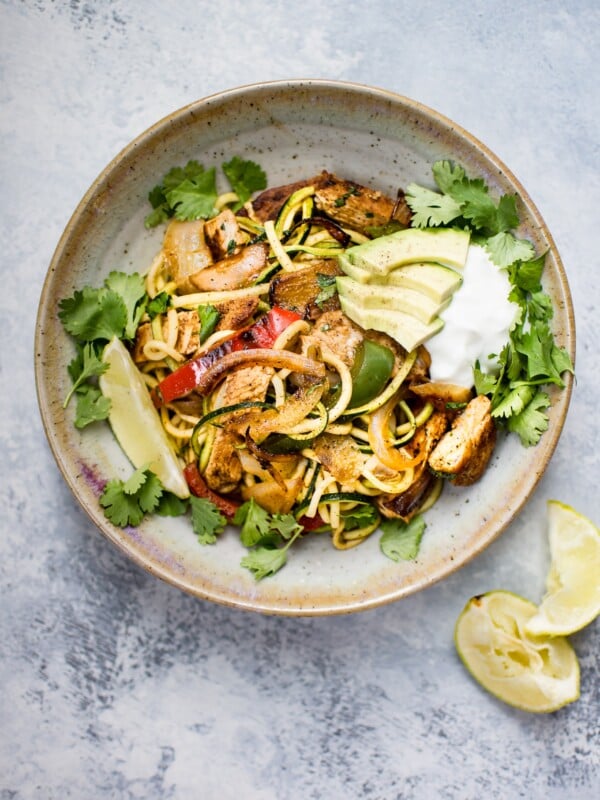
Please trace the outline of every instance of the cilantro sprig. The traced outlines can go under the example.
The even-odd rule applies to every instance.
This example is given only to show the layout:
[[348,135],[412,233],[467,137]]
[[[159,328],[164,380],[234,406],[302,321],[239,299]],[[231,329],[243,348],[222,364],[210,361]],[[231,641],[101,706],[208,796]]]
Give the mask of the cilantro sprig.
[[550,324],[553,315],[552,298],[543,290],[541,281],[546,254],[537,256],[531,242],[517,237],[512,231],[520,225],[515,195],[503,195],[495,202],[482,178],[468,178],[464,169],[450,161],[438,161],[431,167],[438,192],[413,183],[407,187],[406,200],[413,213],[412,222],[414,227],[455,226],[470,229],[474,239],[484,246],[493,262],[500,268],[506,269],[512,288],[508,298],[519,306],[519,317],[510,333],[509,341],[498,356],[496,373],[483,372],[478,363],[474,367],[474,380],[477,393],[488,395],[492,402],[492,417],[519,436],[524,447],[535,445],[548,427],[547,409],[551,400],[542,387],[551,383],[564,388],[563,374],[574,370],[567,350],[556,345]]
[[[145,227],[152,228],[172,218],[182,221],[210,218],[216,214],[217,186],[216,167],[206,168],[196,160],[189,160],[185,166],[172,168],[164,176],[161,182],[149,192],[148,198],[153,210],[145,217]],[[254,162],[234,156],[231,160],[222,164],[222,170],[238,200],[233,206],[234,211],[239,209],[255,191],[265,189],[267,184],[266,175],[260,166]]]
[[383,554],[392,560],[397,562],[401,560],[414,560],[418,555],[422,538],[426,528],[426,522],[421,514],[414,516],[408,523],[400,519],[392,519],[384,520],[381,525],[382,535],[380,539],[380,548]]
[[121,339],[133,339],[138,325],[146,307],[147,299],[143,277],[137,273],[129,274],[112,270],[100,288],[86,286],[80,291],[75,291],[72,297],[62,299],[59,304],[59,317],[65,329],[79,343],[102,341],[106,342],[115,336]]
[[125,481],[114,479],[109,481],[104,488],[99,501],[107,518],[114,524],[120,527],[139,525],[145,515],[156,510],[164,490],[158,477],[146,467],[140,467]]
[[74,293],[72,297],[62,299],[59,304],[59,317],[66,331],[74,338],[77,350],[74,358],[67,368],[73,384],[62,405],[65,409],[74,395],[77,401],[74,426],[81,429],[94,422],[108,418],[111,401],[103,396],[97,384],[97,379],[107,368],[101,357],[101,349],[114,336],[127,340],[132,340],[148,302],[143,279],[138,273],[129,274],[112,270],[100,288],[86,287]]
[[241,561],[241,565],[251,571],[257,581],[277,573],[287,562],[287,553],[291,546],[304,530],[292,514],[271,514],[260,506],[252,498],[239,508],[232,522],[240,526],[240,538],[243,545],[250,548],[250,552]]

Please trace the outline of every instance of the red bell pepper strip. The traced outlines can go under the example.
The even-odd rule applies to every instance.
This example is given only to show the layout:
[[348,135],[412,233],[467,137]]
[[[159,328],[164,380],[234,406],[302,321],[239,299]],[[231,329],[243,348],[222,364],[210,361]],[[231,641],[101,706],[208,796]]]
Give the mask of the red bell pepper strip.
[[191,492],[194,496],[209,499],[230,522],[240,506],[238,502],[231,500],[220,495],[209,488],[201,474],[196,463],[194,462],[187,465],[184,469],[184,476]]
[[305,531],[310,532],[318,529],[324,526],[325,523],[321,517],[317,512],[314,517],[308,517],[305,515],[301,516],[297,521],[302,526]]
[[228,353],[258,348],[265,349],[271,348],[278,337],[290,324],[303,318],[299,313],[278,307],[274,307],[252,325],[240,331],[202,355],[184,364],[163,379],[152,392],[153,404],[158,408],[164,404],[178,399],[190,393],[198,385],[200,377],[218,360]]

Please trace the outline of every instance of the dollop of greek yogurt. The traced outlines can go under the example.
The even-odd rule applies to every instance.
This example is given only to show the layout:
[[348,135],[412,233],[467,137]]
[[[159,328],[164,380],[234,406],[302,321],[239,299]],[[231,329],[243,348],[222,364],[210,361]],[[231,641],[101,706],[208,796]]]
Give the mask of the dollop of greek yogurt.
[[482,246],[470,245],[463,273],[463,283],[455,293],[450,304],[440,315],[444,321],[444,326],[439,333],[424,344],[431,355],[430,377],[432,381],[446,382],[469,387],[473,385],[473,365],[478,361],[483,372],[493,372],[496,360],[490,357],[499,354],[509,339],[509,333],[519,314],[519,307],[508,299],[511,287],[507,272],[493,263]]

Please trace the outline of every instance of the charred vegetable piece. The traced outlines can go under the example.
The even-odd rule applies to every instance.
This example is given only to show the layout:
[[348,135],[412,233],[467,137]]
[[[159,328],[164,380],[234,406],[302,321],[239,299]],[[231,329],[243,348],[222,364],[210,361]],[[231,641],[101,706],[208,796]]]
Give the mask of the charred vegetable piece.
[[353,381],[353,391],[350,402],[350,408],[358,407],[368,402],[377,396],[383,389],[390,378],[394,364],[395,356],[391,349],[372,341],[365,339],[358,351],[351,373]]
[[403,225],[409,225],[411,213],[401,193],[395,201],[378,191],[352,181],[341,179],[332,174],[323,173],[322,179],[315,188],[315,200],[317,208],[322,212],[340,223],[362,231],[387,225],[393,219]]
[[228,520],[232,520],[241,504],[220,495],[209,488],[201,474],[196,463],[189,463],[184,470],[184,475],[191,493],[195,496],[204,498],[210,500]]
[[341,271],[334,259],[329,259],[318,261],[305,268],[292,272],[280,273],[271,283],[269,294],[270,304],[296,311],[306,319],[315,320],[322,312],[339,308],[337,293],[319,303],[319,298],[322,294],[322,284],[319,280],[319,276],[325,276],[332,277],[340,275]]
[[233,290],[251,285],[263,271],[267,265],[267,248],[262,244],[254,244],[244,248],[239,252],[225,257],[217,263],[192,274],[187,277],[188,284],[192,286],[194,291],[216,291]]
[[158,407],[187,395],[196,388],[209,368],[226,355],[243,350],[271,348],[278,337],[291,323],[301,319],[300,315],[290,310],[274,307],[253,325],[237,333],[229,339],[219,344],[213,349],[181,366],[161,381],[152,393],[154,404]]

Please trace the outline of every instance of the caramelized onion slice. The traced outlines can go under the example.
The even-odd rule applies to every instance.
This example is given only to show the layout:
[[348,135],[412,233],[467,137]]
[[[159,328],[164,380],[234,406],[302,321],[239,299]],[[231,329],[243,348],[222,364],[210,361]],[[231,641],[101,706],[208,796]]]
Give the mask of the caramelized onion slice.
[[259,365],[270,366],[276,369],[287,369],[293,372],[311,375],[318,378],[325,378],[325,365],[314,360],[288,351],[268,349],[254,349],[245,351],[238,351],[227,354],[214,363],[199,379],[194,391],[204,395],[210,392],[218,382],[222,378],[230,371],[246,365]]
[[398,395],[394,396],[372,414],[369,424],[368,433],[370,445],[378,459],[388,468],[398,471],[402,471],[413,468],[422,462],[425,454],[419,453],[414,457],[410,457],[393,447],[393,434],[389,426],[390,417],[398,402]]

